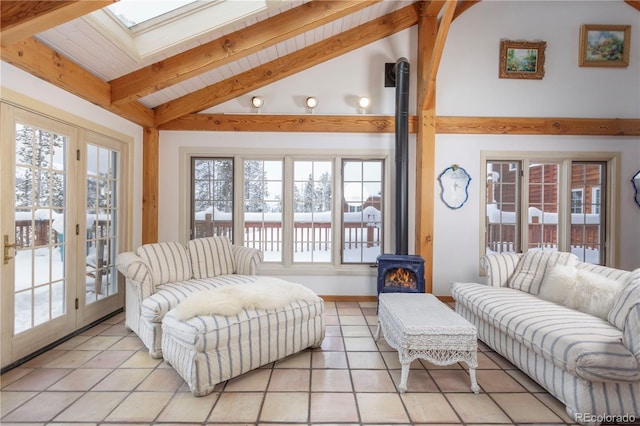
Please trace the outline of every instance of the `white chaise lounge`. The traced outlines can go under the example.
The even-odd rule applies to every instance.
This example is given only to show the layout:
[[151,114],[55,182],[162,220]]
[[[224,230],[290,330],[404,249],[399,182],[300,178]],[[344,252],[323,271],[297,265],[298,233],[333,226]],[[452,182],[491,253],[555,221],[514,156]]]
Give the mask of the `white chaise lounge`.
[[[212,237],[191,240],[185,245],[175,242],[166,242],[142,245],[134,252],[119,253],[116,260],[117,268],[126,277],[126,301],[125,324],[140,337],[152,357],[163,358],[162,337],[162,322],[168,312],[175,308],[190,295],[216,288],[232,285],[249,285],[259,282],[266,278],[256,275],[258,267],[262,260],[262,253],[256,249],[233,245],[227,237]],[[301,329],[312,325],[317,331],[313,340],[308,346],[319,345],[324,337],[324,307],[322,299],[318,298],[314,304],[312,317],[296,320],[295,327]],[[256,314],[256,323],[261,316]],[[289,311],[295,310],[290,306]]]

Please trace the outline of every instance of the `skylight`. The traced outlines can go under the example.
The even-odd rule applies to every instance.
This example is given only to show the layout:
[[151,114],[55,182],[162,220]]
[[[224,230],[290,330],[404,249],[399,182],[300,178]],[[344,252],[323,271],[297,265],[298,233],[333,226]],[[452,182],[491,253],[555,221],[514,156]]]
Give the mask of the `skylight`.
[[270,8],[278,8],[288,0],[121,0],[105,8],[84,16],[83,20],[96,29],[137,63],[155,55],[167,51],[177,52],[180,45],[198,37],[205,37],[209,34],[234,23],[265,12]]
[[137,25],[151,20],[177,10],[185,6],[196,2],[196,0],[165,0],[161,1],[153,0],[121,0],[107,7],[127,28],[131,29]]

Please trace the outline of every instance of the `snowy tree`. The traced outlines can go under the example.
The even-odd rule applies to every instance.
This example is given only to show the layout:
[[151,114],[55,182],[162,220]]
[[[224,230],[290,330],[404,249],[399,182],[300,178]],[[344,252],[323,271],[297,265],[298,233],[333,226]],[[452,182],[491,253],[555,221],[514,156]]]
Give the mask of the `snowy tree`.
[[53,134],[47,131],[18,124],[16,128],[16,152],[17,174],[15,192],[16,206],[51,207],[64,207],[64,178],[62,173],[56,173],[53,169],[53,160],[56,150],[64,147],[64,136]]
[[329,172],[324,172],[320,177],[320,178],[315,184],[316,211],[320,212],[331,211],[332,207],[332,184],[331,177]]
[[232,212],[233,182],[233,161],[229,159],[198,159],[194,161],[194,206],[196,211],[203,211],[211,207],[224,212]]
[[266,185],[266,173],[264,169],[264,162],[262,161],[252,160],[254,161],[245,161],[244,170],[245,207],[245,212],[265,212],[264,199],[268,198],[269,194]]

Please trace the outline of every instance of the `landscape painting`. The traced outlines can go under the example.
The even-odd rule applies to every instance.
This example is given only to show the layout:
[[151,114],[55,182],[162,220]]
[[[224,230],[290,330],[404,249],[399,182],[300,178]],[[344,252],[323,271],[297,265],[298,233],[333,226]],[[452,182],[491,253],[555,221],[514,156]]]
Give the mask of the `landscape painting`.
[[544,65],[546,42],[525,42],[502,40],[501,45],[499,78],[533,79],[542,79],[544,75]]
[[627,25],[583,25],[581,29],[581,35],[579,65],[584,66],[611,67],[627,67],[629,62],[630,34],[631,27]]

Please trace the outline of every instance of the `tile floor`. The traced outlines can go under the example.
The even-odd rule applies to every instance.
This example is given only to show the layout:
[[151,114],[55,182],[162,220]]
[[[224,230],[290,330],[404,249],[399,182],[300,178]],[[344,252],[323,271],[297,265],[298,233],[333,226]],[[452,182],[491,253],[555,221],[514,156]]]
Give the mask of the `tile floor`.
[[477,380],[482,389],[477,395],[470,392],[468,374],[462,365],[438,367],[419,360],[414,362],[409,376],[407,393],[401,395],[397,391],[400,375],[397,353],[381,339],[376,343],[372,337],[376,327],[376,302],[326,302],[327,335],[320,349],[307,350],[218,385],[215,392],[205,397],[193,397],[184,382],[166,362],[150,358],[137,337],[125,329],[123,314],[111,318],[0,377],[0,424],[5,425],[129,425],[320,424],[571,424],[563,405],[500,356],[481,343],[478,358]]

